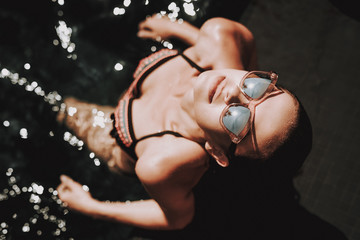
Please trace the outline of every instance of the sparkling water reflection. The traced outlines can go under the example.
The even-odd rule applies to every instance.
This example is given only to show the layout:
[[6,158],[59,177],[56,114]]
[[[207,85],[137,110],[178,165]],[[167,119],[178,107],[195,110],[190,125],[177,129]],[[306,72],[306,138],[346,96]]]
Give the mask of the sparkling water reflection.
[[[57,228],[53,231],[51,231],[51,236],[61,236],[62,233],[66,232],[66,221],[61,217],[66,215],[69,211],[65,207],[61,200],[57,196],[57,191],[50,187],[46,192],[44,186],[33,181],[29,186],[20,186],[17,180],[16,173],[12,168],[8,168],[5,174],[8,178],[8,185],[0,193],[0,201],[3,205],[7,201],[21,200],[26,207],[27,206],[27,210],[26,222],[20,224],[18,223],[14,224],[16,220],[20,218],[19,216],[24,214],[21,209],[16,212],[11,213],[11,218],[7,220],[9,222],[2,222],[0,225],[0,231],[2,232],[1,239],[6,239],[10,228],[19,227],[23,233],[28,233],[32,232],[38,236],[41,236],[45,232],[52,228]],[[48,224],[47,229],[39,229],[38,224],[44,225],[44,223]],[[26,205],[26,201],[29,203]]]
[[[52,0],[40,1],[14,0],[0,2],[0,30],[3,34],[0,38],[0,123],[0,225],[0,239],[128,239],[132,228],[114,223],[100,222],[69,211],[57,196],[56,188],[59,183],[59,175],[63,173],[69,174],[84,184],[83,188],[92,192],[93,196],[101,200],[130,202],[129,200],[141,199],[147,197],[143,189],[136,179],[115,175],[101,161],[93,152],[89,152],[83,141],[55,121],[56,115],[59,111],[64,111],[66,107],[62,101],[64,96],[73,96],[96,103],[114,105],[122,91],[130,84],[132,73],[141,58],[162,48],[184,48],[182,44],[168,40],[156,42],[136,39],[137,24],[147,16],[154,14],[168,15],[171,19],[180,23],[185,20],[199,26],[207,19],[217,14],[220,5],[226,7],[226,1],[219,4],[216,0],[140,1],[97,1],[93,0],[77,1]],[[93,109],[94,127],[104,127],[108,121],[103,112]],[[69,115],[76,114],[76,109],[69,108]]]

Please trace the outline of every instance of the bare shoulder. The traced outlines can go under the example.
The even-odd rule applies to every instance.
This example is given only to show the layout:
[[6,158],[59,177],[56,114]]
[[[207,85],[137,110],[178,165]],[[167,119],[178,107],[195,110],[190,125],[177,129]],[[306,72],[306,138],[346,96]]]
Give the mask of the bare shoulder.
[[226,32],[231,34],[235,32],[241,32],[241,33],[246,35],[251,34],[250,30],[242,24],[239,22],[220,17],[216,17],[208,20],[201,26],[200,31],[203,34],[212,34],[215,32]]
[[195,185],[201,177],[208,167],[208,156],[205,150],[197,143],[184,138],[182,138],[171,136],[165,136],[160,138],[154,138],[151,143],[149,143],[145,150],[138,159],[136,166],[136,174],[143,183],[150,184],[154,184],[165,181],[174,181],[180,184],[182,183],[188,185]]
[[213,69],[220,68],[228,68],[247,69],[251,58],[254,53],[255,44],[253,35],[250,30],[241,23],[227,19],[218,17],[207,20],[201,27],[198,39],[193,48],[193,55],[199,59],[199,63],[206,67]]

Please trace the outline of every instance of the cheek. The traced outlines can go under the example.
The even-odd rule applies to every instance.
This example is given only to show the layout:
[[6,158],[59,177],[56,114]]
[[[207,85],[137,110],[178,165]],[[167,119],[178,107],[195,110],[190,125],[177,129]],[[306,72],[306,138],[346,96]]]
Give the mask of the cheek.
[[252,141],[251,133],[249,132],[246,136],[237,146],[237,148],[235,152],[235,156],[244,157],[254,157],[256,152],[256,150]]
[[217,104],[213,103],[211,105],[208,101],[208,94],[201,85],[194,88],[194,97],[193,95],[194,103],[194,116],[196,121],[200,128],[204,131],[207,136],[213,136],[225,133],[220,124],[219,119],[222,112],[225,107],[225,103],[219,103]]
[[223,133],[224,131],[221,126],[219,122],[219,118],[222,111],[223,110],[219,107],[215,107],[208,104],[196,104],[195,109],[195,114],[196,120],[200,128],[205,131],[206,134],[209,135],[213,136],[215,134]]
[[211,124],[214,120],[214,113],[212,113],[209,109],[209,107],[204,104],[199,103],[195,103],[195,117],[198,124],[203,130],[206,130],[209,126],[213,125]]

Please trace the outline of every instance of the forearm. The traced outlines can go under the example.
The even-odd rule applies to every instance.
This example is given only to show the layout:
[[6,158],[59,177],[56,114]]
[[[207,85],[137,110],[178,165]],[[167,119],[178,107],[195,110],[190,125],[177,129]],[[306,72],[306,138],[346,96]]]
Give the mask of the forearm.
[[150,199],[150,200],[135,201],[129,202],[105,202],[94,200],[87,208],[84,213],[96,218],[111,220],[134,226],[141,228],[157,230],[168,230],[182,228],[187,224],[181,224],[181,221],[170,221],[162,209],[159,205],[155,200]]
[[196,43],[199,33],[200,29],[196,27],[185,21],[181,22],[177,21],[174,24],[174,26],[172,36],[174,38],[176,38],[192,46],[193,45]]
[[170,19],[166,16],[156,15],[152,15],[154,16],[148,18],[140,23],[139,26],[138,36],[142,38],[148,38],[159,41],[160,40],[166,40],[171,38],[175,38],[180,40],[190,45],[194,45],[196,43],[199,33],[199,29],[196,27],[185,21],[179,20],[174,21]]

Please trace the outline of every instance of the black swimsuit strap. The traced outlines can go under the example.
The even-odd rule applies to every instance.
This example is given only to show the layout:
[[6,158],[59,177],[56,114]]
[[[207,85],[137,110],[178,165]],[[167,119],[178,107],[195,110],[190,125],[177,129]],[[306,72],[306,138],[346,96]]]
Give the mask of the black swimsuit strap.
[[181,52],[178,54],[181,55],[189,64],[200,72],[204,72],[205,70],[205,69],[196,64],[196,63]]
[[166,131],[163,131],[151,134],[144,136],[139,139],[134,141],[134,145],[135,145],[139,142],[148,138],[154,137],[158,137],[169,134],[170,135],[174,135],[176,137],[184,137],[181,134],[173,131],[168,130],[164,130]]
[[[135,148],[135,145],[139,142],[146,139],[153,137],[159,137],[167,134],[172,135],[176,137],[183,137],[181,134],[173,131],[167,130],[151,134],[144,136],[139,139],[136,139],[134,134],[132,124],[129,128],[130,130],[130,135],[132,136],[133,140],[132,146]],[[196,64],[196,63],[181,52],[177,53],[184,58],[192,67],[196,69],[200,72],[204,72],[205,70]],[[175,55],[164,59],[155,64],[152,69],[154,69],[166,61],[175,56]],[[140,87],[139,86],[146,77],[151,71],[147,71],[142,77],[141,81],[138,82],[137,87],[138,88]],[[131,112],[131,108],[132,100],[134,99],[130,99],[128,107],[129,107],[129,114],[128,119],[132,119]]]

